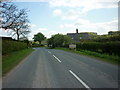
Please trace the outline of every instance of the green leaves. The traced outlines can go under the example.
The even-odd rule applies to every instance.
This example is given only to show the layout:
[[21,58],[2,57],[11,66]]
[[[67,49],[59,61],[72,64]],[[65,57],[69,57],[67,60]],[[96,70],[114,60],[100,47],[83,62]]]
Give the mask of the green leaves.
[[77,50],[87,50],[101,53],[106,53],[112,55],[112,54],[120,56],[120,52],[119,54],[120,50],[120,42],[85,42],[83,43],[77,43]]
[[41,45],[41,41],[45,40],[46,38],[43,34],[39,32],[38,34],[34,35],[34,38],[33,38],[35,42],[38,41]]
[[55,34],[57,35],[53,35],[49,40],[48,38],[48,45],[53,48],[56,47],[68,47],[68,44],[71,43],[72,40],[71,39],[69,36],[61,34]]
[[17,51],[24,49],[28,48],[27,47],[27,44],[23,42],[13,41],[7,40],[3,40],[2,45],[2,54],[8,54],[12,52]]

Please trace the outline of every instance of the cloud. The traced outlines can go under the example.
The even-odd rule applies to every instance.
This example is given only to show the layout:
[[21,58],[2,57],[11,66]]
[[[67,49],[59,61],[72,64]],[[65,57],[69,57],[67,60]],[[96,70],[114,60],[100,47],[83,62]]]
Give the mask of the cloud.
[[89,25],[91,22],[88,20],[79,18],[76,22],[75,24],[76,26],[83,25]]
[[61,29],[66,28],[75,28],[75,25],[73,24],[64,24],[60,25],[60,27]]
[[[104,8],[117,8],[118,6],[118,1],[120,0],[50,0],[49,3],[50,6],[52,7],[59,8],[68,8],[65,10],[63,9],[62,12],[62,16],[60,12],[61,11],[56,11],[56,17],[57,15],[57,14],[62,17],[60,18],[63,20],[76,20],[82,16],[88,15],[87,14],[87,12],[92,10]],[[55,10],[53,13],[55,14]]]
[[113,8],[117,7],[117,4],[119,0],[14,0],[12,1],[19,2],[45,2],[50,3],[48,4],[52,7],[82,7],[86,9],[84,10],[89,10],[99,8]]
[[49,3],[51,7],[73,7],[71,8],[76,7],[82,7],[86,9],[86,10],[89,9],[104,8],[112,8],[116,7],[117,4],[119,0],[49,0]]
[[13,0],[11,1],[18,2],[48,2],[50,0]]
[[33,37],[35,33],[36,34],[40,32],[42,33],[43,32],[49,30],[46,28],[37,28],[39,29],[31,30],[31,33],[30,33]]
[[67,10],[69,11],[65,13],[63,17],[62,15],[62,19],[65,20],[75,20],[80,16],[83,14],[79,11],[81,10],[76,10],[70,9],[72,10]]
[[48,29],[46,28],[40,28],[37,30],[41,32],[44,31],[48,31]]
[[31,32],[28,36],[29,40],[33,40],[31,39],[35,36],[34,35],[40,32],[44,35],[46,36],[44,37],[50,38],[52,34],[53,35],[58,33],[58,32],[54,30],[50,30],[47,28],[39,28],[37,29],[31,30]]
[[82,9],[80,8],[78,9],[71,9],[64,11],[66,10],[57,9],[53,11],[53,15],[57,16],[61,16],[59,17],[63,20],[76,20],[80,17],[86,15],[86,13],[82,12]]
[[76,28],[79,28],[80,30],[80,32],[97,32],[99,34],[107,34],[109,30],[110,31],[114,31],[118,30],[117,18],[115,18],[111,21],[96,23],[94,23],[88,20],[84,19],[82,19],[82,16],[86,15],[88,11],[95,10],[93,9],[109,8],[115,8],[119,5],[117,4],[119,0],[50,0],[49,4],[51,5],[49,6],[56,8],[65,8],[65,10],[63,9],[62,11],[62,15],[60,15],[62,21],[63,20],[69,20],[73,22],[71,22],[62,24],[59,26],[61,30],[61,32],[67,33],[72,32],[74,32]]
[[61,23],[60,28],[66,30],[67,32],[66,33],[76,32],[75,31],[75,29],[78,28],[79,30],[79,32],[96,32],[101,35],[102,34],[106,34],[110,31],[117,31],[118,29],[118,20],[116,19],[117,20],[113,19],[112,21],[108,22],[94,23],[93,23],[88,20],[83,19],[79,19],[79,20],[72,24],[67,24],[69,23],[63,24],[62,25]]
[[97,32],[101,34],[107,34],[109,30],[110,31],[117,31],[118,29],[118,20],[113,20],[109,22],[105,22],[93,24],[94,27],[96,27]]
[[34,24],[30,24],[31,29],[32,28],[36,27],[36,25]]
[[29,23],[27,24],[31,27],[29,28],[33,28],[37,26],[37,25]]
[[62,10],[61,9],[57,9],[53,11],[53,13],[55,16],[59,16],[62,15]]
[[6,37],[10,37],[12,35],[8,35],[8,34],[7,30],[1,29],[0,30],[0,36]]

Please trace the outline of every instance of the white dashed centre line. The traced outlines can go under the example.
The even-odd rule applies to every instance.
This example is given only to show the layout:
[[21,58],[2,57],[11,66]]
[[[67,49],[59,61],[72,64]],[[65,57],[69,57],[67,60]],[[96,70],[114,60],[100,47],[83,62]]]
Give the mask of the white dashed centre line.
[[62,63],[61,62],[61,60],[59,60],[55,55],[52,56],[58,60],[58,62]]
[[74,73],[70,70],[68,71],[80,82],[83,86],[89,90],[93,90],[86,84],[84,83],[86,82],[84,82]]
[[51,54],[51,52],[49,51],[47,52]]

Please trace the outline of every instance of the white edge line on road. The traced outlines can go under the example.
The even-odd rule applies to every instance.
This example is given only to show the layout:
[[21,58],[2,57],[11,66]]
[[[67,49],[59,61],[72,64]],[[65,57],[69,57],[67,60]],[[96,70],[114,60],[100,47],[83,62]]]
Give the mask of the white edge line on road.
[[49,51],[47,52],[51,54],[51,52]]
[[91,90],[91,88],[86,84],[84,83],[86,82],[84,82],[74,73],[70,70],[68,71],[80,82],[83,86],[89,90]]
[[54,54],[53,57],[55,57],[61,64],[61,62]]

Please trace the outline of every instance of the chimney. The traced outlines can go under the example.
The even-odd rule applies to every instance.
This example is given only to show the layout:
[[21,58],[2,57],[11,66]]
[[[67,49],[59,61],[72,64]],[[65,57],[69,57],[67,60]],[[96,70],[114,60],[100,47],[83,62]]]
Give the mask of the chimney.
[[78,29],[76,29],[76,33],[78,33]]

